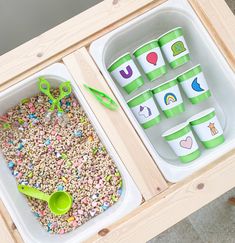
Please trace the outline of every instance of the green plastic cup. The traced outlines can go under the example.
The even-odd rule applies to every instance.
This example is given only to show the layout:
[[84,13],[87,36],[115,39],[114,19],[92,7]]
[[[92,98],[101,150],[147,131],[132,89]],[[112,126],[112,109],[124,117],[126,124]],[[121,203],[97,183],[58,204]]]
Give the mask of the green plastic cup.
[[186,63],[190,60],[189,51],[186,42],[184,38],[182,29],[181,27],[177,27],[167,32],[159,37],[158,40],[159,44],[171,67],[172,68],[174,69]]
[[189,125],[187,122],[178,125],[170,129],[162,134],[162,136],[167,142],[170,146],[174,152],[179,158],[182,163],[187,163],[192,161],[198,158],[201,155],[198,145]]
[[157,40],[152,40],[137,48],[133,53],[146,75],[149,81],[152,81],[160,77],[165,74],[166,74],[167,70],[166,65],[164,60]]
[[204,147],[208,149],[213,148],[223,143],[225,140],[223,133],[223,130],[217,117],[215,113],[215,109],[213,108],[209,108],[191,117],[188,121],[204,146]]
[[167,118],[173,117],[185,111],[185,107],[184,106],[182,97],[179,89],[177,80],[176,79],[172,79],[160,85],[159,85],[152,89],[154,96],[157,101],[163,112]]
[[127,102],[128,105],[131,109],[134,115],[138,121],[141,126],[145,129],[149,128],[159,123],[160,121],[160,114],[156,105],[154,101],[152,92],[149,90],[147,90],[136,96]]
[[211,93],[209,89],[204,75],[201,68],[200,63],[192,68],[186,71],[178,76],[177,79],[185,93],[187,97],[188,97],[192,104],[197,104],[203,101],[211,96]]
[[122,88],[129,94],[134,91],[135,91],[144,84],[144,81],[136,65],[132,59],[130,53],[126,53],[120,57],[115,60],[108,68],[108,70],[113,78],[117,81]]

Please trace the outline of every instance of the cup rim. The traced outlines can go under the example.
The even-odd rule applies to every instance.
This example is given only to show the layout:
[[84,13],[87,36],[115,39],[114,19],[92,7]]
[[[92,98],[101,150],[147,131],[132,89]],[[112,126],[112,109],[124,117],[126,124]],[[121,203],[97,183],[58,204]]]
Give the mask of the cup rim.
[[184,122],[179,124],[165,131],[165,132],[160,136],[164,138],[177,132],[183,129],[189,125],[189,122],[187,121]]
[[137,94],[133,97],[126,101],[127,104],[134,99],[138,97],[146,92],[150,91],[151,93],[151,89],[147,89],[141,92],[142,93]]
[[153,42],[154,41],[158,42],[158,40],[157,39],[153,39],[149,41],[142,44],[138,47],[132,51],[132,55],[133,54],[138,50],[144,46]]
[[187,120],[188,122],[189,123],[200,119],[208,115],[213,112],[215,112],[215,108],[214,107],[210,107],[210,108],[204,110],[192,116]]
[[115,62],[123,57],[128,54],[132,55],[131,54],[130,52],[127,52],[123,54],[115,59],[106,69],[108,70]]
[[166,32],[158,37],[157,39],[159,42],[159,39],[163,37],[169,33],[178,29],[183,29],[183,28],[179,26],[177,27],[176,27]]
[[192,67],[183,72],[178,75],[177,74],[177,78],[178,78],[183,75],[194,69],[199,66],[201,66],[201,64],[196,64],[198,65],[195,65]]
[[[169,80],[167,80],[167,81],[163,83],[158,85],[151,89],[151,91],[155,90],[155,89],[160,87],[174,80],[178,81],[177,80],[176,76],[175,78],[173,78]],[[176,83],[176,85],[177,85],[177,84]]]

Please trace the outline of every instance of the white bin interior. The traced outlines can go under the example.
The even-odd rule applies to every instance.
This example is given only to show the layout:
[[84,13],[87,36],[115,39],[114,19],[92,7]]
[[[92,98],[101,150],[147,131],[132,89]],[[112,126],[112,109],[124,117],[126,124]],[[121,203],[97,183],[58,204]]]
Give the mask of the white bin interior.
[[[235,91],[235,75],[216,46],[191,7],[186,0],[168,0],[167,2],[144,14],[115,30],[93,42],[90,48],[90,52],[101,71],[108,81],[109,85],[124,109],[133,125],[139,134],[156,163],[158,165],[166,179],[172,182],[176,182],[190,175],[195,171],[211,162],[225,153],[235,147],[235,121],[234,117],[235,111],[234,101]],[[138,63],[134,60],[145,79],[145,85],[130,95],[129,95],[118,85],[113,81],[106,68],[118,57],[127,52],[131,52],[142,44],[150,40],[155,39],[162,34],[178,26],[183,28],[184,35],[190,51],[191,61],[188,63],[174,70],[168,66],[168,71],[165,76],[152,82],[148,81]],[[183,96],[186,112],[182,113],[174,118],[166,119],[161,111],[162,122],[146,130],[142,129],[126,104],[126,101],[144,90],[154,87],[163,82],[173,78],[197,64],[201,64],[210,89],[212,93],[212,97],[201,103],[196,105],[191,104],[181,90]],[[226,141],[218,147],[210,150],[205,150],[201,145],[202,156],[190,163],[186,164],[182,164],[174,154],[165,141],[161,138],[161,134],[168,129],[186,120],[191,116],[209,107],[215,107],[217,115],[223,127]]]
[[0,107],[1,105],[0,115],[4,114],[9,109],[18,104],[23,98],[30,97],[37,94],[39,91],[37,85],[38,77],[42,76],[49,80],[53,87],[58,87],[61,82],[70,80],[72,85],[73,91],[80,103],[86,112],[96,131],[104,145],[116,164],[122,175],[123,181],[123,193],[119,201],[113,206],[106,211],[89,221],[82,226],[71,232],[63,235],[52,235],[45,230],[36,219],[27,203],[27,200],[25,196],[18,192],[15,178],[12,175],[1,152],[0,153],[0,198],[4,203],[15,223],[25,242],[28,243],[55,243],[59,242],[68,243],[82,242],[91,235],[96,233],[101,229],[107,226],[128,213],[141,204],[142,197],[135,184],[126,170],[122,162],[115,151],[100,125],[97,121],[89,106],[86,102],[76,83],[72,79],[65,66],[59,63],[53,65],[10,88],[0,93]]

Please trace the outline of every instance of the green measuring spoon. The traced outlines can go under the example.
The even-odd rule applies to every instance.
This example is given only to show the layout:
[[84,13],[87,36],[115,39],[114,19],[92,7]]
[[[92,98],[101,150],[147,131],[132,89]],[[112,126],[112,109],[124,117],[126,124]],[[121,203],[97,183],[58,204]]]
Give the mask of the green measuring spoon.
[[100,91],[90,87],[88,85],[84,84],[84,86],[98,101],[107,108],[111,110],[117,110],[118,106],[116,102],[106,94]]
[[49,110],[49,111],[53,112],[55,109],[56,106],[59,112],[63,112],[63,109],[61,108],[60,101],[65,97],[71,94],[72,90],[71,84],[69,81],[61,83],[59,87],[60,93],[59,97],[58,98],[54,98],[50,91],[50,89],[51,87],[49,82],[45,79],[41,77],[39,79],[39,90],[46,95],[47,95],[52,102],[52,104]]
[[46,201],[51,212],[57,216],[65,214],[71,209],[73,200],[72,199],[71,195],[68,193],[63,191],[59,191],[55,192],[50,195],[44,193],[32,187],[24,185],[18,185],[18,190],[22,193],[30,197],[32,197],[41,200]]

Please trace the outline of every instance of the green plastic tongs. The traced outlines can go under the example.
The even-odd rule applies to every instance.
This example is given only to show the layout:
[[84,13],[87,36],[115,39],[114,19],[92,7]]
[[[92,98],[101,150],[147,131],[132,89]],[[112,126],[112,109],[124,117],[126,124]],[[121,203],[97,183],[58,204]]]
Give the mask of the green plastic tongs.
[[[39,90],[43,93],[48,96],[52,103],[51,108],[50,106],[49,112],[53,112],[57,106],[58,112],[63,113],[63,109],[61,108],[60,101],[65,97],[71,94],[72,90],[71,85],[69,81],[61,83],[59,87],[60,93],[59,97],[57,99],[53,97],[53,96],[50,91],[50,83],[45,79],[41,77],[39,79]],[[111,110],[117,110],[118,106],[116,102],[106,94],[100,91],[90,87],[88,85],[84,84],[84,86],[99,102],[107,108]]]
[[52,101],[52,104],[49,110],[49,112],[53,112],[57,106],[58,113],[59,112],[63,113],[64,112],[62,108],[61,109],[60,101],[65,97],[71,94],[72,90],[72,89],[71,85],[69,81],[61,83],[59,87],[60,93],[60,94],[58,98],[54,98],[50,91],[50,87],[51,87],[49,82],[45,79],[41,77],[39,79],[39,88],[41,92],[48,96],[51,101]]
[[117,110],[118,106],[116,102],[110,97],[106,94],[100,91],[90,87],[88,85],[84,84],[84,86],[88,91],[89,92],[103,105],[107,108],[111,110]]

